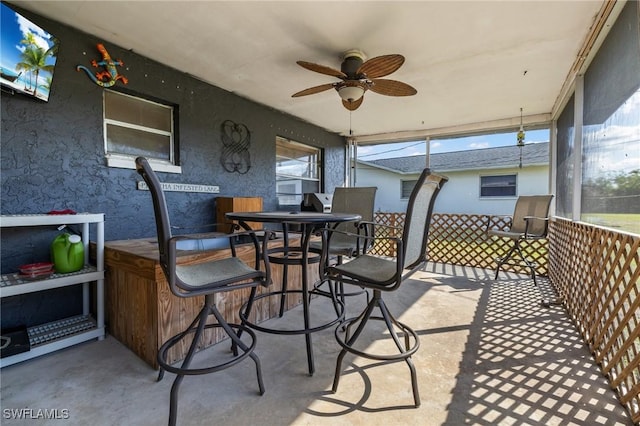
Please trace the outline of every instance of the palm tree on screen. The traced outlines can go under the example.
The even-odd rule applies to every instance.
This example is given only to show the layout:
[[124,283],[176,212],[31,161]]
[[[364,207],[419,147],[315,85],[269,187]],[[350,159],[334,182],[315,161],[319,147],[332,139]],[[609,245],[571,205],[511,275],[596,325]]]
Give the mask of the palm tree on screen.
[[[19,43],[27,45],[21,56],[21,61],[16,64],[16,70],[24,70],[29,72],[30,78],[30,88],[31,86],[31,77],[32,73],[35,73],[33,95],[36,96],[38,88],[38,78],[41,71],[52,73],[55,65],[47,64],[47,58],[56,56],[58,51],[59,41],[57,38],[50,38],[53,44],[47,49],[40,47],[37,43],[33,33],[27,33],[24,39]],[[50,79],[48,83],[50,86]]]

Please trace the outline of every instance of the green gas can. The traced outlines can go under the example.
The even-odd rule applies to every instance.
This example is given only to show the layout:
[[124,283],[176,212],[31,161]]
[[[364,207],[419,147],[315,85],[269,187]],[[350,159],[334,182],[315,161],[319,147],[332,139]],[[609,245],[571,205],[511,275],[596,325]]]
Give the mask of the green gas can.
[[57,236],[53,241],[51,245],[51,255],[55,270],[58,273],[68,273],[77,271],[83,268],[84,264],[84,247],[80,237],[81,236],[65,233]]

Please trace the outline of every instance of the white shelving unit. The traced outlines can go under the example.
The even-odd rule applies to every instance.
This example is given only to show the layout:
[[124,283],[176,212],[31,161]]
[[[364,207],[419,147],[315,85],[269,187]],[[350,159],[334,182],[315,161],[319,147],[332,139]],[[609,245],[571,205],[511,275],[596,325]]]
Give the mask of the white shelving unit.
[[[86,341],[96,338],[101,341],[105,337],[104,316],[104,214],[81,213],[73,215],[46,215],[42,214],[26,215],[0,215],[0,228],[72,225],[82,225],[82,237],[85,255],[85,267],[78,272],[66,274],[54,274],[43,280],[23,280],[17,273],[0,275],[0,298],[80,284],[83,286],[83,314],[41,325],[27,328],[31,347],[29,351],[10,356],[0,359],[0,368],[30,359]],[[89,228],[92,223],[96,223],[96,267],[89,265]],[[96,288],[96,319],[90,315],[90,286],[94,281]]]

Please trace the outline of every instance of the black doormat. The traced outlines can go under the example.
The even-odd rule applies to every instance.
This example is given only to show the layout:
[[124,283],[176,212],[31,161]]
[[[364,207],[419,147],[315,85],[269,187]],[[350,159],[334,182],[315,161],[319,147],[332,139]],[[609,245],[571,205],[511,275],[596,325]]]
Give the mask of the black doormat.
[[1,358],[29,351],[30,349],[30,342],[26,326],[22,326],[1,331],[0,342],[0,358]]

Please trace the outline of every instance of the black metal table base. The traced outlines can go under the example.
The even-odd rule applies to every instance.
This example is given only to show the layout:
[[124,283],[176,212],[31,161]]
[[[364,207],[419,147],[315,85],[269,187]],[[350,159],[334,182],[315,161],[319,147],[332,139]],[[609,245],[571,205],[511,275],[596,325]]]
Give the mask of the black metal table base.
[[[309,313],[310,295],[315,294],[323,298],[328,295],[309,290],[308,265],[320,263],[320,255],[309,250],[311,237],[314,230],[325,226],[329,223],[336,223],[361,220],[361,216],[357,214],[342,213],[294,212],[230,212],[225,215],[229,220],[238,220],[243,229],[251,229],[247,222],[279,223],[282,227],[283,237],[283,246],[269,250],[267,254],[270,263],[282,265],[283,271],[282,290],[256,296],[253,300],[276,296],[281,296],[279,316],[283,317],[286,297],[290,293],[302,293],[304,324],[302,328],[295,330],[285,330],[268,328],[250,322],[249,318],[253,303],[245,303],[240,310],[240,319],[250,327],[259,331],[275,334],[305,334],[309,376],[313,375],[315,371],[311,334],[338,324],[344,318],[344,303],[338,300],[334,291],[330,291],[329,296],[332,300],[336,311],[336,318],[319,326],[311,327]],[[289,266],[301,267],[301,290],[287,290]],[[290,245],[289,232],[300,235],[300,244]]]
[[[334,326],[341,322],[344,317],[344,304],[334,296],[336,294],[328,294],[304,290],[296,290],[276,291],[262,294],[255,296],[254,302],[260,299],[279,296],[281,297],[281,307],[282,301],[288,294],[302,294],[303,313],[304,321],[304,327],[296,329],[283,329],[263,326],[252,322],[248,319],[247,302],[242,307],[240,313],[241,320],[249,327],[257,331],[273,334],[284,335],[305,335],[309,376],[313,375],[315,371],[314,359],[312,345],[312,339],[311,334]],[[310,296],[313,295],[331,298],[333,305],[337,307],[337,315],[335,319],[311,328],[309,315],[310,305]]]

